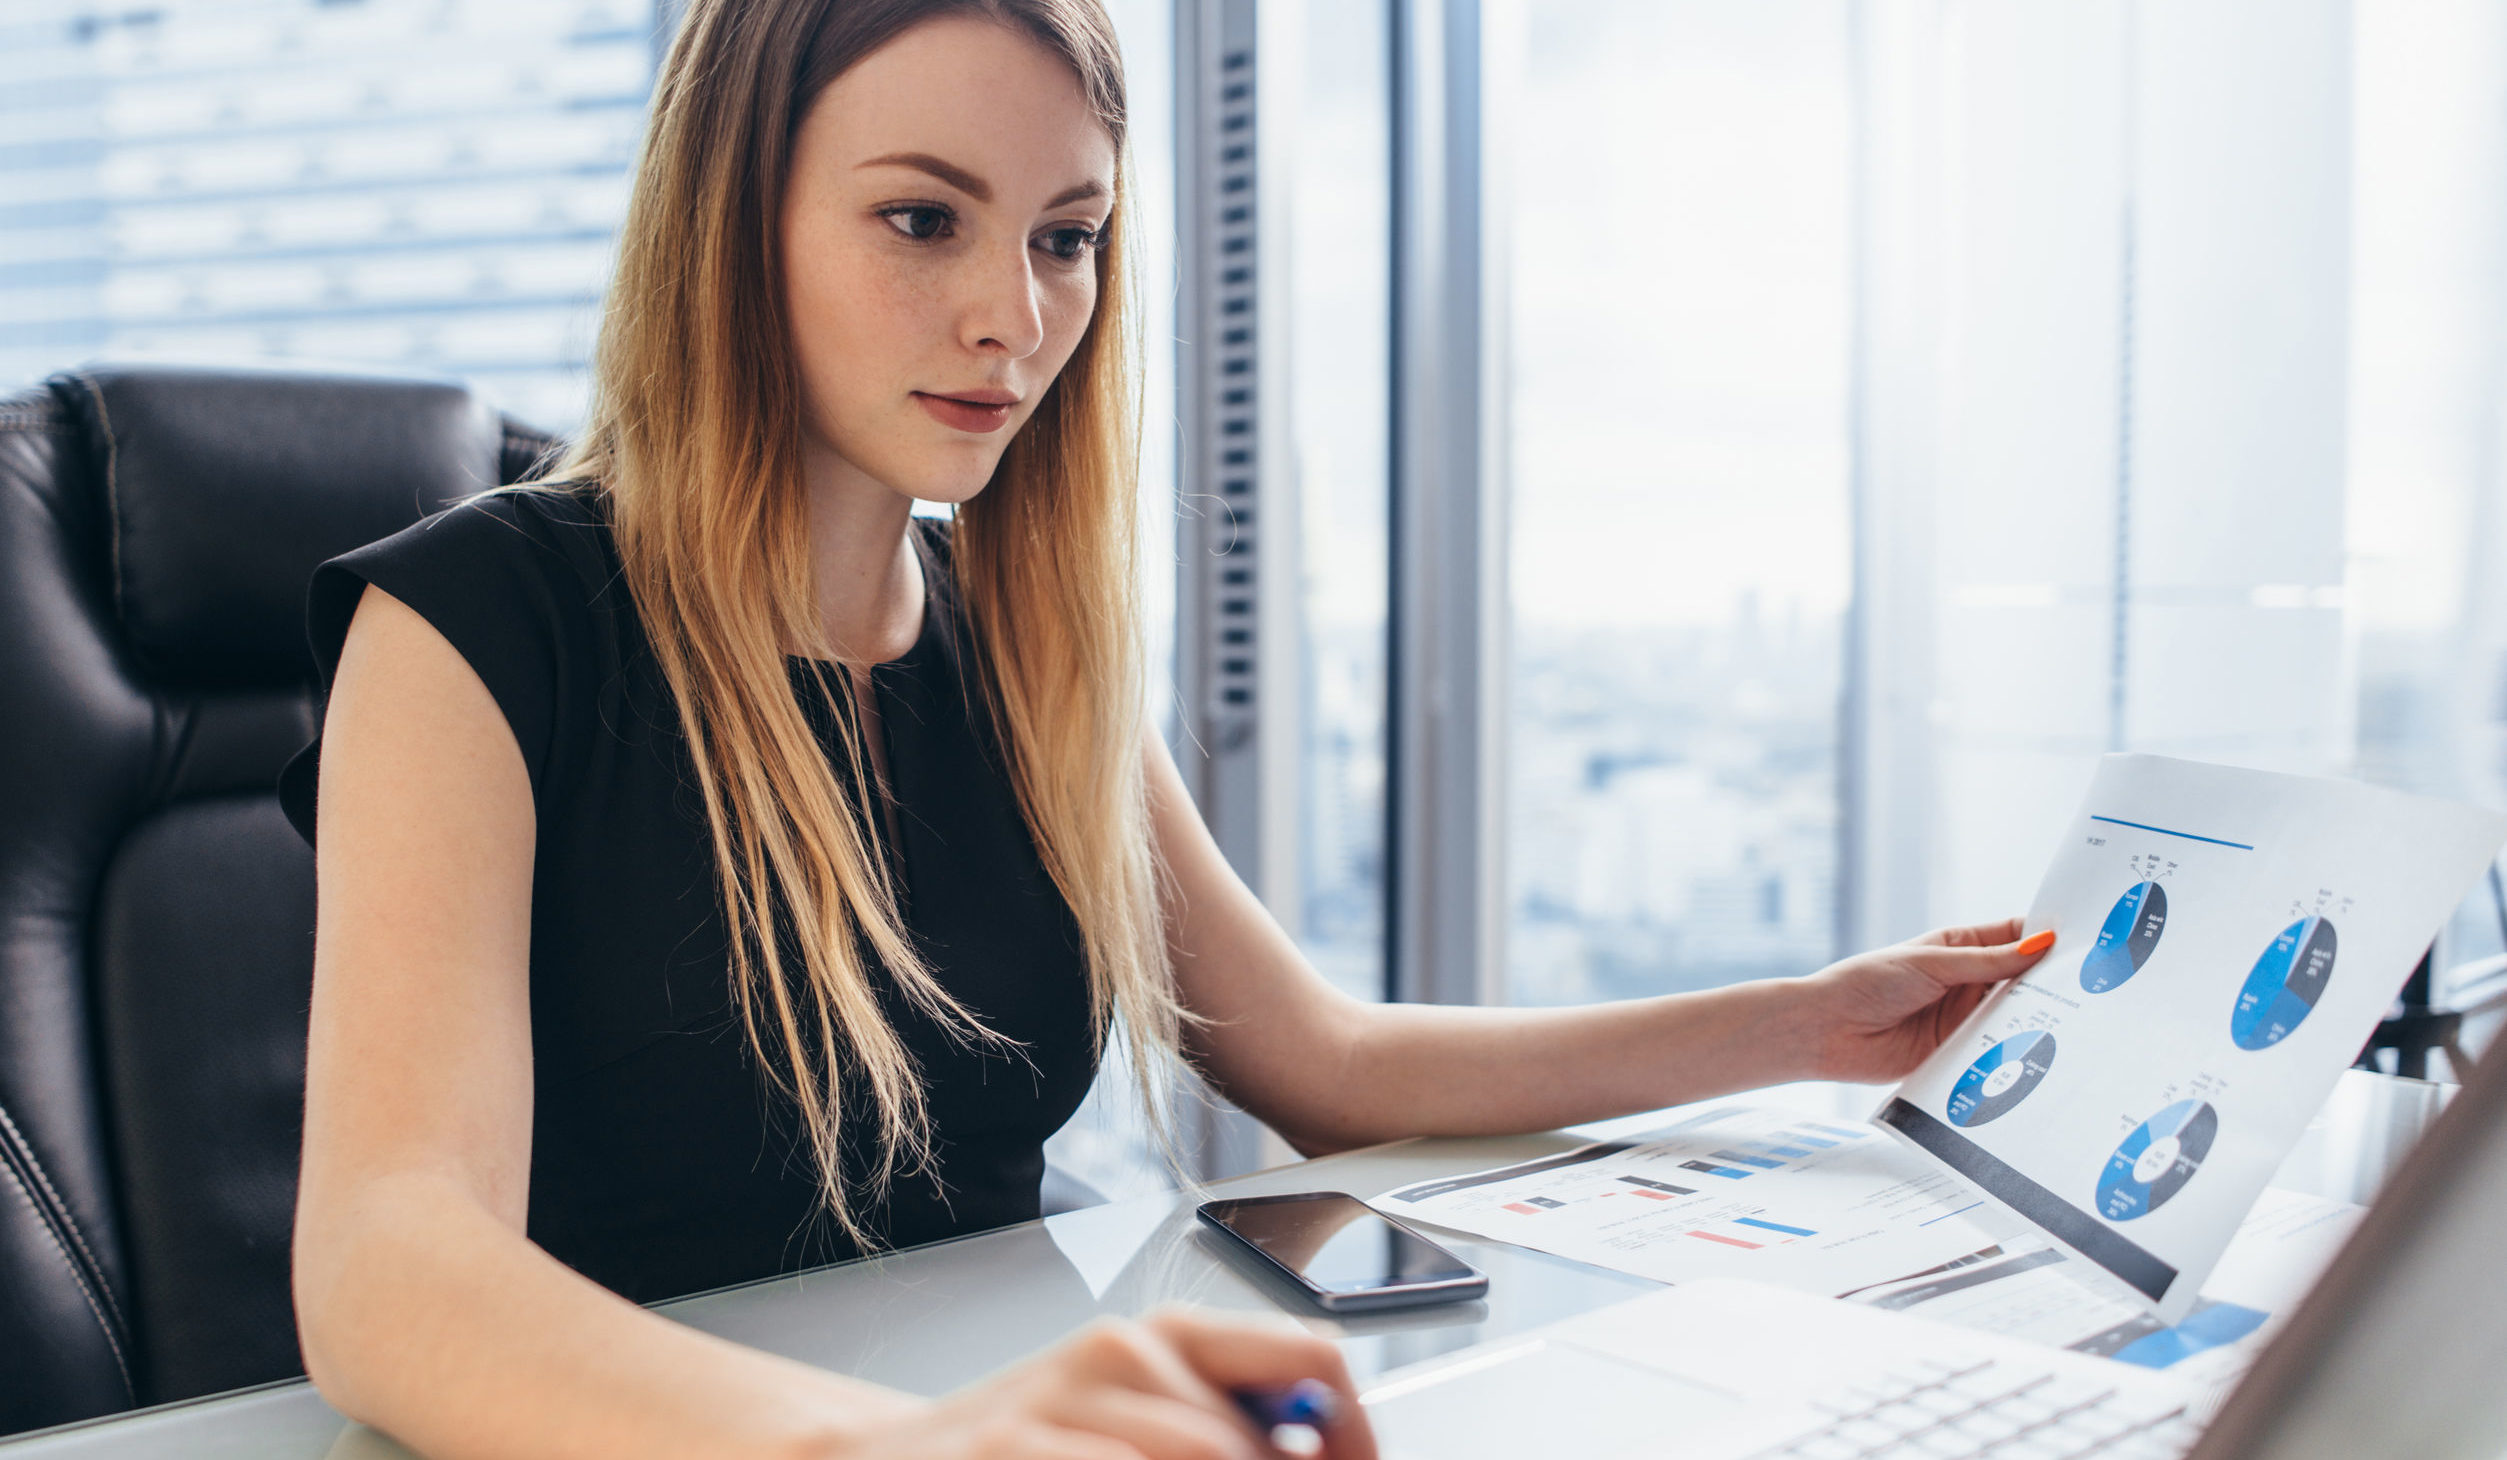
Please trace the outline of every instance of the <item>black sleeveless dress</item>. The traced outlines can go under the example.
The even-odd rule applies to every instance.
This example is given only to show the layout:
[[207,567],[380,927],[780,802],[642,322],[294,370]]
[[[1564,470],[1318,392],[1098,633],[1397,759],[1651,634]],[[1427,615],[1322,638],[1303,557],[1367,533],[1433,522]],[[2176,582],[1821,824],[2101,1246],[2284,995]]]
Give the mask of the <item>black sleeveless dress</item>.
[[[310,588],[310,635],[327,687],[363,586],[373,583],[426,618],[473,666],[508,719],[528,769],[537,815],[530,978],[535,1094],[529,1236],[579,1272],[638,1302],[680,1295],[856,1255],[824,1212],[793,1109],[758,1069],[730,1002],[727,938],[700,798],[677,715],[645,642],[597,496],[552,489],[501,495],[461,505],[321,567]],[[901,1174],[867,1225],[888,1246],[907,1246],[1037,1217],[1043,1143],[1079,1106],[1095,1068],[1077,923],[1040,862],[971,676],[977,662],[953,593],[947,523],[916,522],[929,589],[921,635],[906,656],[871,671],[893,788],[905,927],[943,985],[1016,1048],[970,1048],[912,1010],[882,978],[883,1005],[925,1078],[936,1156],[924,1174]],[[313,836],[317,739],[283,773],[282,803],[302,834]],[[840,769],[834,726],[822,710],[811,716]],[[811,666],[795,660],[796,692]]]

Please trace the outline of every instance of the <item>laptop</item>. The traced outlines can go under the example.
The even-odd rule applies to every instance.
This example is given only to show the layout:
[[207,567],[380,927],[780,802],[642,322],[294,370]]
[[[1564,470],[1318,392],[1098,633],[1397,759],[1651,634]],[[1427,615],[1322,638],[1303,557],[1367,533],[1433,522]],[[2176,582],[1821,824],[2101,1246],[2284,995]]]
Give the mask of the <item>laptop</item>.
[[1690,1460],[2180,1460],[2357,1460],[2384,1455],[2426,1460],[2497,1460],[2507,1449],[2507,1042],[2487,1056],[2251,1371],[2222,1401],[2168,1374],[1765,1285],[1721,1280],[1687,1284],[1386,1375],[1364,1397],[1387,1457],[1638,1455]]

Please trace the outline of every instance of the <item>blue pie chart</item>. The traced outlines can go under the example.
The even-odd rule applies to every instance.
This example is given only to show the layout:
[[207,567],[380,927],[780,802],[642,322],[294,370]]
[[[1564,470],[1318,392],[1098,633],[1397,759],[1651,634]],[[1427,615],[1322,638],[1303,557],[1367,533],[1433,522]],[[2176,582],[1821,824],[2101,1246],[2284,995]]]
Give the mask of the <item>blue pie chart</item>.
[[1953,1126],[1970,1127],[1985,1124],[2009,1112],[2028,1096],[2045,1077],[2053,1061],[2057,1045],[2052,1035],[2040,1029],[2018,1034],[1995,1045],[1960,1075],[1947,1102],[1946,1114]]
[[2124,984],[2140,970],[2157,947],[2168,917],[2168,900],[2165,890],[2156,881],[2144,881],[2131,888],[2115,903],[2102,924],[2096,944],[2083,960],[2079,975],[2080,986],[2088,993],[2104,993]]
[[2334,969],[2339,941],[2333,923],[2319,916],[2309,916],[2290,924],[2265,950],[2246,979],[2232,1013],[2231,1033],[2239,1048],[2255,1052],[2276,1045],[2300,1026],[2318,1003]]
[[2097,1210],[2110,1221],[2119,1222],[2139,1218],[2165,1204],[2193,1177],[2211,1146],[2219,1128],[2215,1109],[2197,1098],[2174,1102],[2136,1127],[2111,1156],[2097,1184]]

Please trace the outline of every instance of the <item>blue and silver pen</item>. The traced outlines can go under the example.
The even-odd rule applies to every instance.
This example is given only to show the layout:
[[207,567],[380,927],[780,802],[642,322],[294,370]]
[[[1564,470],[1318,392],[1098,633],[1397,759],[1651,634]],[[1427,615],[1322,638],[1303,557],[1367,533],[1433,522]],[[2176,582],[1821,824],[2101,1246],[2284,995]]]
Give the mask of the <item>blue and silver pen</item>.
[[1241,1391],[1234,1395],[1239,1405],[1257,1427],[1265,1432],[1283,1426],[1303,1426],[1319,1430],[1329,1427],[1338,1416],[1339,1403],[1336,1391],[1322,1381],[1308,1378],[1278,1390]]

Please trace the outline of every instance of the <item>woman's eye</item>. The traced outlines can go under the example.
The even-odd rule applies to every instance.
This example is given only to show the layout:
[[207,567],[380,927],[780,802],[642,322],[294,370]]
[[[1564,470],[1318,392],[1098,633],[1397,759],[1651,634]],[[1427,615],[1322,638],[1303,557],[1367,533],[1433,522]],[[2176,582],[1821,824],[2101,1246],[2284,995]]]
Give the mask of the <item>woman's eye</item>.
[[918,241],[940,237],[946,230],[952,218],[947,210],[936,206],[912,205],[883,210],[882,215],[901,233]]
[[1101,241],[1099,231],[1090,228],[1073,226],[1051,230],[1040,239],[1047,252],[1057,259],[1066,262],[1077,262]]

